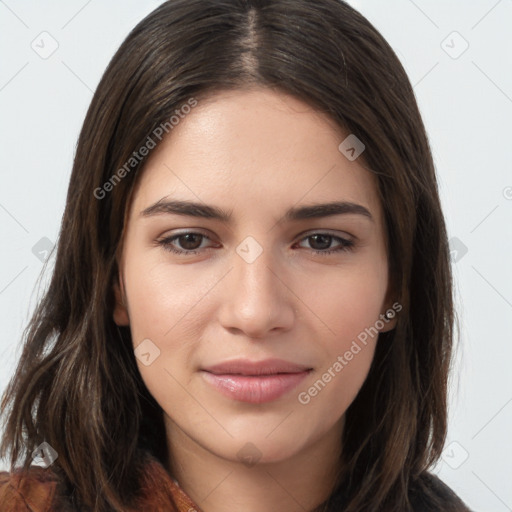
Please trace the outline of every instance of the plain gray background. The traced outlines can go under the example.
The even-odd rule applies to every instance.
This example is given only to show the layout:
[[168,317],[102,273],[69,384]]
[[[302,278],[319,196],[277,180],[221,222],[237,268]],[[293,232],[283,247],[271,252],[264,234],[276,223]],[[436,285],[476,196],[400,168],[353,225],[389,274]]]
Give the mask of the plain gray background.
[[[512,0],[446,1],[396,0],[384,3],[376,0],[354,0],[349,2],[370,20],[394,48],[410,77],[427,129],[436,164],[445,214],[451,239],[461,337],[456,370],[451,383],[449,432],[444,456],[435,470],[474,510],[490,512],[512,511],[512,447],[510,442],[512,421],[512,381],[510,367],[512,356],[512,275],[510,259],[512,252],[512,55]],[[48,249],[57,238],[78,133],[96,85],[115,50],[135,24],[162,2],[126,0],[71,0],[65,1],[0,0],[0,142],[1,146],[0,235],[2,246],[0,257],[0,392],[5,388],[19,354],[19,338],[42,291],[35,288]]]

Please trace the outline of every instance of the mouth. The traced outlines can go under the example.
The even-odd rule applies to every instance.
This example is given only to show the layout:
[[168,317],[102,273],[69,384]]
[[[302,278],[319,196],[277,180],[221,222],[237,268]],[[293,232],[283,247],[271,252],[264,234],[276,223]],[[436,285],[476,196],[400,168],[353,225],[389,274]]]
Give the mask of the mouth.
[[249,403],[258,404],[269,402],[276,400],[292,390],[313,371],[311,367],[282,360],[274,359],[255,362],[247,360],[235,360],[222,363],[202,369],[201,373],[205,381],[217,391],[223,395],[233,400]]
[[236,359],[227,361],[203,368],[203,370],[213,374],[223,374],[253,376],[298,373],[313,369],[308,366],[280,359],[268,359],[260,361],[253,361],[245,359]]

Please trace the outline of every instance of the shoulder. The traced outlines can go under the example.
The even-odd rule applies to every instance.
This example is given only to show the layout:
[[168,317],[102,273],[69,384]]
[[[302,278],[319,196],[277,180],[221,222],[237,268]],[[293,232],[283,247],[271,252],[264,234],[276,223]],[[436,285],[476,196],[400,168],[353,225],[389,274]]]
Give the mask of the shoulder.
[[57,486],[57,482],[54,474],[47,469],[37,466],[30,466],[26,472],[20,468],[12,472],[0,471],[0,509],[3,512],[21,512],[25,511],[36,512],[49,512],[52,508]]
[[423,472],[410,488],[409,497],[412,507],[412,512],[435,512],[439,511],[448,512],[473,512],[452,489],[435,475],[428,472]]

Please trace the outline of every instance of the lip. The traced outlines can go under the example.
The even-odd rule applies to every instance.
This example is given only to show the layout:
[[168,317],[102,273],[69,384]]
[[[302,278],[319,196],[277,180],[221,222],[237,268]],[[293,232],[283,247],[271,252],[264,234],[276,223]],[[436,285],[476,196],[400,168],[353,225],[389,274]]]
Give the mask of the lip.
[[268,359],[260,361],[252,361],[245,359],[236,359],[227,361],[203,368],[202,370],[215,374],[236,374],[250,376],[272,375],[280,373],[297,373],[313,369],[310,367],[280,359]]
[[244,402],[258,404],[272,401],[277,399],[297,386],[310,372],[312,368],[302,365],[278,359],[268,359],[261,361],[236,360],[220,363],[201,370],[202,375],[206,382],[222,394],[232,399]]

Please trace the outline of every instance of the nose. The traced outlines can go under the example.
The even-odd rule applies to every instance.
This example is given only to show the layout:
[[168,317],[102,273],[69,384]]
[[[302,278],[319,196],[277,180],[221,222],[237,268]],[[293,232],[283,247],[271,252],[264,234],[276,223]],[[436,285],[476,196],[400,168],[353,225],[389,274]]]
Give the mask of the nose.
[[253,260],[243,257],[235,251],[232,258],[232,269],[224,281],[219,318],[224,328],[235,334],[243,333],[247,337],[253,339],[262,339],[290,329],[295,319],[294,295],[287,283],[286,273],[283,265],[274,258],[270,250],[264,250]]

